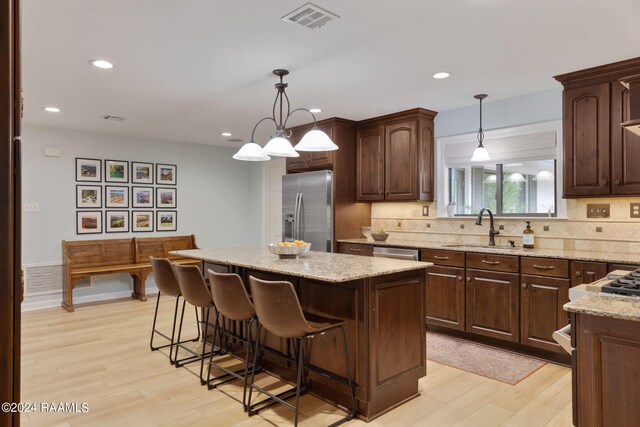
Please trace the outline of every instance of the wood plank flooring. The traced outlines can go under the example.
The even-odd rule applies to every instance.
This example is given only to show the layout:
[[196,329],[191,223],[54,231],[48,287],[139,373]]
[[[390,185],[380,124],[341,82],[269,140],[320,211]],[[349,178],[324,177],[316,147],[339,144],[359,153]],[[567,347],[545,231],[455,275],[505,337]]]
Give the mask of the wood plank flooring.
[[[238,381],[210,391],[198,384],[198,366],[177,369],[167,363],[166,351],[150,352],[148,342],[156,298],[151,298],[146,303],[130,300],[79,306],[74,313],[67,313],[60,307],[23,313],[22,402],[89,403],[88,413],[27,413],[22,415],[23,426],[270,426],[291,425],[294,413],[280,404],[248,419],[241,407],[242,388]],[[421,396],[369,423],[370,427],[387,426],[571,426],[571,374],[568,368],[548,364],[517,385],[512,386],[433,362],[428,362],[428,376],[420,381]],[[301,426],[326,426],[344,415],[342,411],[310,395],[302,396]],[[160,314],[160,328],[169,329],[173,306],[170,299],[162,299]],[[262,386],[277,390],[287,385],[266,374],[260,374],[259,381]],[[349,426],[364,426],[363,421],[351,421]]]

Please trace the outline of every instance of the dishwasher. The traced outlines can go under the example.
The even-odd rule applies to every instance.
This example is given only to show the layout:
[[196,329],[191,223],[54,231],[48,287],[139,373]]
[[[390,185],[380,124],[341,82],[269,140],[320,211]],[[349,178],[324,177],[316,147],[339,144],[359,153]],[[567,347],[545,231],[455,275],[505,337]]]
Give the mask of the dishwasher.
[[389,258],[407,260],[419,261],[420,250],[394,248],[386,247],[373,247],[373,256],[381,258]]

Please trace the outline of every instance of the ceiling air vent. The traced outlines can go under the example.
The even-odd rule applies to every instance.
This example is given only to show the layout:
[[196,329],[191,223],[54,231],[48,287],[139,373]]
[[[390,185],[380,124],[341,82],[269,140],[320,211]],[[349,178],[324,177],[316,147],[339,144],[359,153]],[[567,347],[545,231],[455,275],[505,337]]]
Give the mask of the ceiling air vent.
[[321,8],[311,3],[306,3],[306,4],[286,15],[281,19],[287,22],[298,24],[311,29],[319,28],[332,20],[340,18],[338,15]]
[[126,120],[125,119],[125,118],[117,116],[111,115],[106,115],[101,118],[103,119],[113,121],[118,121],[118,122]]

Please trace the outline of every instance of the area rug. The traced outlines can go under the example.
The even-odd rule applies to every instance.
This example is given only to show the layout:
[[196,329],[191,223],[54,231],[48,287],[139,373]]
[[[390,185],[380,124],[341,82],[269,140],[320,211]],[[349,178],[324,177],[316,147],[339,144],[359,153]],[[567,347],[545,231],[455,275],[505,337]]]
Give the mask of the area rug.
[[514,385],[523,380],[546,364],[544,361],[491,347],[435,333],[429,332],[427,336],[427,358],[432,361],[509,384]]

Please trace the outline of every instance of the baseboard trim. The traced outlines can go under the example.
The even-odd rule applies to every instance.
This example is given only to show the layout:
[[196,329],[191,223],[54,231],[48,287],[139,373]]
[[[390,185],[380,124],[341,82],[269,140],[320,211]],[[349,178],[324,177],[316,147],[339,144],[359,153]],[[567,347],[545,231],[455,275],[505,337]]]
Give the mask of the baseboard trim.
[[[123,291],[104,293],[74,297],[74,305],[79,304],[127,298],[131,298],[131,290],[125,290]],[[22,312],[44,309],[56,307],[60,307],[62,300],[62,292],[50,295],[53,298],[42,301],[34,301],[32,302],[26,301],[22,303],[21,308]],[[151,286],[144,289],[147,296],[158,294],[158,288],[155,286]]]

